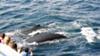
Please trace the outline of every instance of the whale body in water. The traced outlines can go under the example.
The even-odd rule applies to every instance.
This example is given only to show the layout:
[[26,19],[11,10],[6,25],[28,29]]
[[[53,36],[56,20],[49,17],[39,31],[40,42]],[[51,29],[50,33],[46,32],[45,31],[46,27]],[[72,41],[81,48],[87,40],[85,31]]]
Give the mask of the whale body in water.
[[[21,33],[21,34],[26,35],[24,37],[26,42],[30,43],[35,42],[39,43],[42,42],[54,40],[59,39],[66,38],[66,36],[62,35],[63,34],[51,33],[47,31],[48,32],[43,32],[39,33],[41,32],[37,33],[36,31],[38,31],[38,30],[47,28],[48,27],[44,27],[40,25],[36,25],[31,28],[22,30]],[[11,34],[10,33],[6,33],[6,35],[10,35],[15,35],[15,33],[11,33]],[[34,32],[34,35],[32,35],[33,33],[31,32]],[[20,36],[20,35],[19,34],[19,36]],[[27,39],[27,37],[28,37],[28,38]]]
[[35,41],[36,42],[41,42],[53,40],[57,39],[66,38],[66,37],[60,34],[51,33],[47,32],[43,33],[39,33],[35,35],[32,37],[31,37],[25,41],[31,42]]

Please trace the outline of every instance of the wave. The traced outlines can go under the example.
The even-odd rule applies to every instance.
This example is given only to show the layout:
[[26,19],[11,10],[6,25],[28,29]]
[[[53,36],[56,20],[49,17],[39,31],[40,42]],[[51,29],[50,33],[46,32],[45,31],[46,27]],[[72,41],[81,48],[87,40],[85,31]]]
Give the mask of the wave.
[[[54,56],[62,56],[66,55],[77,56],[98,56],[100,55],[97,50],[95,49],[90,48],[92,47],[87,46],[87,42],[85,38],[81,35],[80,30],[82,27],[86,27],[87,26],[93,28],[93,30],[97,33],[99,33],[100,27],[100,22],[99,24],[100,19],[98,18],[100,18],[99,13],[100,15],[100,0],[63,0],[65,1],[59,0],[40,0],[35,0],[37,1],[31,0],[0,0],[0,32],[13,32],[18,33],[20,34],[20,30],[23,29],[27,29],[32,27],[37,24],[38,24],[49,27],[46,29],[39,30],[35,33],[40,32],[45,32],[45,30],[49,32],[59,33],[60,34],[65,34],[63,35],[68,36],[68,39],[64,39],[64,41],[56,40],[49,42],[49,41],[45,43],[41,43],[35,50],[37,52],[33,52],[38,56],[39,55],[43,55],[50,56],[52,54]],[[92,52],[92,50],[96,50],[95,52]],[[53,43],[51,44],[46,44],[48,43]],[[23,37],[23,35],[19,37]],[[89,51],[91,52],[86,52]],[[19,31],[17,31],[18,29]],[[51,47],[53,48],[50,48]],[[74,49],[71,49],[72,48]],[[40,52],[42,53],[39,53]],[[55,53],[56,52],[58,53]]]

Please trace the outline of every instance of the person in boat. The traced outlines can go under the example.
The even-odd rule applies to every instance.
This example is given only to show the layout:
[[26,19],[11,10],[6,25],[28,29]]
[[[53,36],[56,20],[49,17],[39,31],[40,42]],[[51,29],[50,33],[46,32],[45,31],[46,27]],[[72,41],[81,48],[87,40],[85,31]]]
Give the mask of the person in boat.
[[14,42],[16,41],[10,40],[8,44],[8,46],[15,50],[16,52],[17,50],[17,44]]
[[20,50],[17,52],[21,54],[21,56],[33,56],[33,49],[28,47],[21,46],[18,50]]
[[[13,43],[11,39],[9,36],[5,36],[3,40],[3,43],[0,43],[0,56],[21,56],[18,52],[14,50],[17,46],[15,45],[17,44],[12,44]],[[11,49],[11,47],[12,47],[12,48]],[[12,43],[11,43],[11,42],[12,42]]]
[[23,56],[30,56],[29,48],[25,48],[25,46],[20,54]]
[[4,40],[3,41],[4,44],[8,45],[11,40],[12,39],[8,36],[5,36]]
[[17,51],[18,49],[18,53],[19,53],[23,56],[33,56],[33,48],[27,47],[22,44],[18,43],[17,42],[18,47]]
[[4,33],[0,33],[0,43],[3,43],[4,37],[5,39],[5,34]]
[[33,56],[33,48],[29,48],[30,56]]

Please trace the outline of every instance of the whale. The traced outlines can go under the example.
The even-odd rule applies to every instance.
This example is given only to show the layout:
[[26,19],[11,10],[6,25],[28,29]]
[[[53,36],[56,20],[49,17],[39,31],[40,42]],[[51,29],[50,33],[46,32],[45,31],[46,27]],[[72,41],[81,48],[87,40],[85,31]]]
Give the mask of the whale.
[[[44,29],[48,28],[49,27],[45,27],[40,25],[36,25],[31,28],[23,31],[21,32],[24,33],[26,35],[31,35],[32,32],[36,33],[33,35],[35,36],[29,36],[31,37],[26,40],[26,41],[30,43],[33,42],[37,42],[38,43],[48,41],[59,39],[65,38],[67,37],[62,34],[52,33],[51,33],[47,31],[45,32],[40,32],[37,30]],[[37,32],[38,32],[38,33],[37,34]]]
[[39,42],[37,43],[41,42],[54,40],[59,39],[66,38],[66,36],[59,34],[46,32],[44,33],[40,33],[36,34],[32,37],[28,38],[30,39],[25,40],[30,43],[34,41],[35,42]]
[[[63,38],[68,38],[62,34],[64,34],[52,33],[47,31],[46,32],[42,32],[40,33],[40,32],[37,32],[38,30],[40,30],[40,29],[45,29],[49,27],[45,27],[40,25],[35,25],[35,26],[33,26],[32,28],[29,28],[29,29],[25,29],[21,31],[21,34],[17,35],[17,37],[24,38],[26,42],[28,42],[28,43],[37,42],[37,43],[40,43],[40,42],[51,41],[51,40],[63,39]],[[11,33],[6,33],[6,35],[13,35],[13,36],[16,35],[16,33],[12,32]],[[35,34],[34,35],[31,35],[32,32],[35,32]],[[24,35],[23,37],[22,35]],[[23,34],[21,35],[21,34]],[[21,36],[21,37],[20,37]],[[19,41],[19,40],[18,41]]]
[[27,35],[33,31],[40,30],[38,29],[48,28],[44,26],[41,26],[39,23],[38,25],[34,25],[33,27],[26,29],[25,29],[20,32]]

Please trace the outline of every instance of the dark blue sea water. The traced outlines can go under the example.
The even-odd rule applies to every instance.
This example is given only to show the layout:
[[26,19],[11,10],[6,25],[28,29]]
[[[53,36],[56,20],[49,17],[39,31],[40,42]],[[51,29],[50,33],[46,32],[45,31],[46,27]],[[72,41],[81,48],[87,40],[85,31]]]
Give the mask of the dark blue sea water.
[[100,32],[100,0],[0,0],[0,32],[5,32],[14,31],[18,29],[25,29],[32,27],[36,24],[41,24],[41,25],[49,27],[48,29],[51,29],[47,31],[56,32],[64,32],[65,35],[69,37],[63,40],[53,41],[47,43],[41,44],[35,47],[34,50],[34,56],[100,56],[100,46],[98,45],[89,45],[84,37],[85,36],[82,36],[80,32],[80,28],[83,26],[88,26],[93,28],[97,33]]

